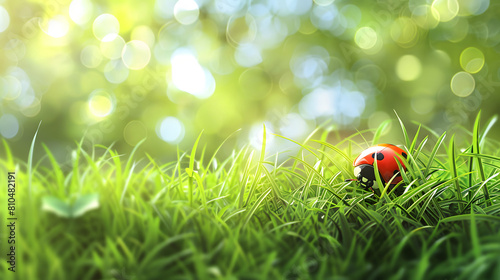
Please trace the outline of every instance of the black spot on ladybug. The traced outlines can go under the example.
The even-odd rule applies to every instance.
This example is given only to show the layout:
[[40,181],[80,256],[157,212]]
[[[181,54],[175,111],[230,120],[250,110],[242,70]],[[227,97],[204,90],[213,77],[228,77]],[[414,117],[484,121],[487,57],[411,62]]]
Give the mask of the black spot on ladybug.
[[402,152],[402,156],[406,159],[407,159],[407,154],[404,152]]
[[[377,161],[380,161],[384,159],[384,155],[381,153],[377,153]],[[374,157],[375,159],[375,153],[374,153],[371,155],[373,159]]]

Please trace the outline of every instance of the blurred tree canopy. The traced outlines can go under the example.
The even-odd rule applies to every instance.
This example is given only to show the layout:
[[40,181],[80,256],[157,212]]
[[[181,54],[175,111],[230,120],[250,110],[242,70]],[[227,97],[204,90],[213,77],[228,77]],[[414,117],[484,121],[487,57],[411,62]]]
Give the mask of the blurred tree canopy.
[[0,133],[20,155],[25,156],[38,124],[42,121],[38,139],[61,157],[83,137],[85,145],[115,143],[115,148],[126,152],[144,138],[143,150],[160,157],[175,158],[177,146],[188,150],[202,129],[210,150],[216,147],[231,133],[242,128],[235,141],[260,146],[263,122],[268,131],[301,141],[319,125],[350,134],[357,129],[374,128],[386,119],[394,117],[394,109],[404,120],[415,120],[441,132],[453,125],[470,125],[480,108],[487,117],[498,112],[500,79],[500,2],[486,0],[378,0],[341,1],[327,0],[150,0],[140,1],[92,0],[40,0],[36,1],[0,1]]

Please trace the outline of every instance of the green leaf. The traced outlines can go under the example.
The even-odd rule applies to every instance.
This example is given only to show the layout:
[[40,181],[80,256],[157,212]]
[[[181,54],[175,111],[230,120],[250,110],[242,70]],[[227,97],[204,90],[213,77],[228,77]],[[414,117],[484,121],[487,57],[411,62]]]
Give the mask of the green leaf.
[[87,212],[91,210],[99,208],[99,194],[95,193],[93,194],[89,194],[80,196],[74,203],[71,208],[71,217],[75,218],[83,215]]
[[45,211],[50,212],[58,216],[66,218],[74,218],[79,217],[91,210],[99,208],[99,194],[95,193],[96,194],[89,194],[80,196],[73,204],[53,196],[47,196],[42,198],[42,210]]
[[52,196],[47,196],[42,198],[42,210],[45,211],[50,212],[57,215],[58,216],[68,218],[72,217],[71,216],[71,208],[70,204],[64,201],[63,201],[56,197]]

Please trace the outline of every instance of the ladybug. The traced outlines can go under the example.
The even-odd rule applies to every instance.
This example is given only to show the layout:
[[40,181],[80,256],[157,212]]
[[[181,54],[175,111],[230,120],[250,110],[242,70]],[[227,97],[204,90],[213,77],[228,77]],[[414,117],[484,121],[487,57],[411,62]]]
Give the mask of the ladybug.
[[392,179],[391,184],[391,189],[402,180],[398,164],[396,161],[397,159],[405,171],[406,168],[401,158],[407,158],[407,154],[403,149],[391,144],[378,144],[363,151],[355,160],[353,164],[354,168],[354,173],[360,185],[365,188],[373,191],[378,188],[374,171],[374,163],[376,157],[378,169],[382,182],[384,185]]

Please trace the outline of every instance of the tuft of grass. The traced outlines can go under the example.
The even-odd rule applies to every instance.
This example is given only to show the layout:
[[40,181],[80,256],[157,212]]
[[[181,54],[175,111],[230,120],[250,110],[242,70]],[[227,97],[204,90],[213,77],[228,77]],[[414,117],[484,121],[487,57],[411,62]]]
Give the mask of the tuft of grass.
[[[368,279],[500,279],[500,198],[500,143],[486,136],[497,118],[490,120],[482,132],[479,113],[472,131],[436,133],[425,126],[416,126],[416,135],[410,135],[403,121],[398,117],[408,158],[402,159],[407,168],[395,190],[390,190],[387,185],[375,193],[362,190],[352,180],[352,160],[371,143],[381,143],[389,122],[382,123],[377,129],[358,132],[345,138],[326,132],[317,139],[314,133],[301,143],[290,139],[300,149],[296,155],[282,161],[266,152],[267,135],[264,128],[264,139],[260,151],[248,146],[235,150],[228,158],[217,158],[224,141],[212,154],[199,147],[202,137],[201,132],[192,149],[187,151],[178,150],[176,162],[158,162],[153,154],[142,158],[136,154],[137,148],[129,155],[121,155],[112,147],[96,146],[88,152],[77,143],[71,168],[61,168],[49,149],[41,143],[46,155],[36,163],[31,159],[26,162],[13,158],[7,141],[3,141],[5,156],[0,159],[1,178],[4,182],[6,172],[16,170],[19,226],[17,236],[18,271],[14,274],[7,271],[8,263],[1,262],[0,279],[164,279],[166,274],[171,279],[324,279],[329,278]],[[0,201],[7,201],[7,192],[0,192]],[[455,142],[459,135],[471,141]],[[30,151],[40,148],[34,140]],[[25,186],[31,186],[31,191],[22,191]]]

